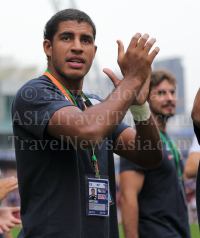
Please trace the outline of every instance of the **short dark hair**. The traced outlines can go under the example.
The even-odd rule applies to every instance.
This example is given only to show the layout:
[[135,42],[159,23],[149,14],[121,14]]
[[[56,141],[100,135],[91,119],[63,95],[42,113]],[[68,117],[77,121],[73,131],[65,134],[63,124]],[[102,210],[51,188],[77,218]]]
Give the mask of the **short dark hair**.
[[53,38],[57,31],[58,31],[59,25],[61,22],[68,21],[77,21],[78,23],[85,22],[92,26],[93,32],[93,36],[95,40],[96,34],[96,29],[95,25],[89,16],[85,13],[76,9],[66,9],[56,13],[54,16],[52,16],[50,20],[46,23],[44,31],[44,39],[48,39],[49,41],[53,42]]
[[168,82],[175,86],[176,86],[177,82],[177,79],[176,78],[171,71],[163,70],[153,70],[151,74],[150,89],[150,93],[153,86],[155,86],[159,85],[163,80],[168,80]]

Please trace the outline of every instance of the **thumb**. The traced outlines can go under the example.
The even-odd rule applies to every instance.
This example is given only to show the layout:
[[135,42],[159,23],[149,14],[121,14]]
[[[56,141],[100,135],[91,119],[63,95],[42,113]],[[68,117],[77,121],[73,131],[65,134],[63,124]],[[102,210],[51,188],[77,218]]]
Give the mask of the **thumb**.
[[118,65],[119,63],[123,57],[124,55],[124,46],[122,42],[123,41],[117,40],[118,48]]
[[120,79],[113,73],[114,72],[107,68],[104,68],[103,71],[111,80],[116,88],[117,86],[120,82]]

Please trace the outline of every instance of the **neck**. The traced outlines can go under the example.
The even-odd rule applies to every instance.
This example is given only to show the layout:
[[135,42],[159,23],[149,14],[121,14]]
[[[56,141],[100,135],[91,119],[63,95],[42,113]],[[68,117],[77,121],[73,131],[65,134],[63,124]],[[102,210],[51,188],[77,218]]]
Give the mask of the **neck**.
[[155,121],[158,128],[161,132],[166,132],[166,120],[162,117],[158,116],[160,115],[155,115],[152,111],[151,113]]
[[83,83],[83,79],[79,80],[70,80],[70,79],[65,77],[59,73],[59,72],[54,69],[55,68],[50,66],[52,65],[48,65],[48,70],[54,78],[60,82],[66,89],[75,94],[81,94],[82,92]]

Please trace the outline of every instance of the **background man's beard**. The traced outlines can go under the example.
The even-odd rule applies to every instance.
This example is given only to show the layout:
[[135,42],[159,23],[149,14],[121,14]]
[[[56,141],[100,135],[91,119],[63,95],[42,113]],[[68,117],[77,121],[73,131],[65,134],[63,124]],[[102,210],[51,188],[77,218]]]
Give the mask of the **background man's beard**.
[[159,116],[157,117],[164,119],[162,120],[166,121],[170,118],[174,116],[174,113],[167,114],[163,114],[163,113],[158,111],[155,109],[151,107],[150,108],[152,112],[153,112],[155,116]]

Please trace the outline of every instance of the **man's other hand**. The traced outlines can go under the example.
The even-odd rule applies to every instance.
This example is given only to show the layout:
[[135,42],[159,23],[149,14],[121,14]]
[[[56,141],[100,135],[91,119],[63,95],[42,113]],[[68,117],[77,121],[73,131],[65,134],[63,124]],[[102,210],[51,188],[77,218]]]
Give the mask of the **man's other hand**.
[[0,208],[0,234],[4,233],[3,232],[3,231],[7,232],[11,232],[10,231],[9,227],[10,228],[14,227],[16,225],[21,224],[21,220],[16,218],[15,218],[13,214],[19,212],[20,212],[20,207],[2,207],[4,208]]
[[0,180],[0,201],[1,201],[5,198],[7,194],[13,191],[18,188],[18,182],[16,178],[14,177],[11,177],[7,178]]

